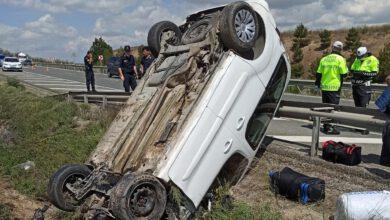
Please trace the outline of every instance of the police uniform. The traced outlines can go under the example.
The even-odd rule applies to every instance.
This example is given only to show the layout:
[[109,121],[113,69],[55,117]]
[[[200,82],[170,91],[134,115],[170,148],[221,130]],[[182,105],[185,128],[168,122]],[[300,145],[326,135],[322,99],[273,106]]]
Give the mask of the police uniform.
[[120,64],[120,68],[121,68],[125,79],[124,80],[123,85],[125,89],[125,92],[130,92],[130,86],[133,91],[134,91],[137,85],[136,78],[134,70],[135,65],[136,65],[134,56],[124,54],[121,58]]
[[338,105],[340,101],[340,94],[343,78],[348,73],[348,69],[345,58],[340,55],[336,53],[331,53],[333,54],[328,55],[321,59],[317,72],[317,78],[316,85],[321,87],[322,95],[322,99],[323,103],[335,104]]
[[144,72],[145,74],[148,68],[149,70],[150,65],[151,66],[155,59],[154,57],[150,55],[151,56],[143,57],[142,56],[141,64],[143,67]]
[[351,68],[352,75],[351,84],[352,82],[353,96],[356,107],[367,107],[371,99],[371,80],[378,74],[379,68],[379,62],[377,58],[370,54],[362,58],[356,58]]
[[86,81],[86,87],[89,92],[92,86],[92,91],[96,91],[95,88],[95,79],[93,69],[93,64],[88,62],[88,58],[89,59],[86,55],[84,58],[85,69]]
[[[389,166],[390,168],[390,120],[388,121],[387,121],[383,130],[382,139],[383,139],[383,143],[380,160],[380,164],[385,166]],[[390,117],[390,86],[388,86],[383,93],[378,99],[376,102],[378,109],[382,112],[386,114]]]

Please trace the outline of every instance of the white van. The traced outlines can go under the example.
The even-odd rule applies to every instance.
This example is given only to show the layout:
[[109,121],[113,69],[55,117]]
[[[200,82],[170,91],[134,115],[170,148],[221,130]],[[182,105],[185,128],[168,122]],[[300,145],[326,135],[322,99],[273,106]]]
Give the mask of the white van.
[[[262,0],[251,0],[246,2],[240,1],[224,6],[199,12],[189,16],[185,24],[179,27],[170,22],[160,22],[153,26],[149,32],[148,43],[154,53],[158,57],[117,117],[85,165],[65,165],[53,175],[49,183],[48,192],[51,202],[60,209],[67,211],[73,211],[80,205],[84,204],[85,215],[94,218],[100,217],[122,219],[159,219],[164,215],[173,215],[184,208],[191,213],[198,209],[207,198],[204,196],[222,184],[234,184],[245,174],[261,144],[269,124],[276,112],[290,77],[290,67],[288,58],[267,3]],[[172,198],[172,191],[180,194],[181,202]]]

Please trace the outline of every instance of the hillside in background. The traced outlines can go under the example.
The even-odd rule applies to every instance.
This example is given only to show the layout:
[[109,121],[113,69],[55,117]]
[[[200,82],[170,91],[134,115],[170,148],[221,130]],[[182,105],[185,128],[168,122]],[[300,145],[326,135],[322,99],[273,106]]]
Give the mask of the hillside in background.
[[[367,26],[358,28],[361,39],[362,46],[366,46],[376,57],[378,57],[385,44],[390,43],[390,24],[386,24],[388,25],[365,27]],[[309,30],[307,38],[311,41],[308,46],[302,48],[303,54],[303,58],[302,62],[304,69],[304,73],[301,78],[309,79],[314,77],[315,71],[317,64],[319,58],[320,58],[330,50],[330,47],[326,50],[319,50],[320,44],[320,39],[319,34],[321,30]],[[283,41],[291,59],[293,57],[293,53],[291,49],[293,45],[293,41],[294,35],[293,31],[289,31],[282,34]],[[345,44],[348,31],[347,29],[331,31],[331,42],[338,40]],[[343,54],[347,59],[351,56],[351,51],[344,51]]]

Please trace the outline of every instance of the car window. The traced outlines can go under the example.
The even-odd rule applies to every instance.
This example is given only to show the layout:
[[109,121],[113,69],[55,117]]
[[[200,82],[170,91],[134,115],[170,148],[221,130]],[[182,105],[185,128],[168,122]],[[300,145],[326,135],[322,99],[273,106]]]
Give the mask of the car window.
[[257,106],[254,113],[251,118],[248,124],[246,132],[246,138],[251,147],[255,150],[258,146],[263,137],[268,126],[273,117],[284,90],[287,79],[288,73],[287,65],[284,57],[281,58],[268,84],[264,94]]
[[18,62],[20,61],[16,58],[5,58],[5,62]]

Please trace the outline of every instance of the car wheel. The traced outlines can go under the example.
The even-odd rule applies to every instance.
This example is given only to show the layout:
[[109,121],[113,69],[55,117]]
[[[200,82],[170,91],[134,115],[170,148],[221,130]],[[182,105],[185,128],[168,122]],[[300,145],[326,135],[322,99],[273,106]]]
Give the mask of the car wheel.
[[209,19],[203,19],[192,24],[184,34],[183,33],[182,39],[182,43],[185,44],[189,44],[199,42],[205,39],[206,36],[212,27],[211,20]]
[[161,219],[165,211],[167,200],[167,196],[166,189],[156,177],[147,174],[135,175],[130,173],[123,176],[115,188],[110,199],[110,206],[115,218],[124,220],[143,219]]
[[148,41],[148,45],[152,51],[153,55],[157,57],[160,51],[161,47],[161,39],[164,32],[168,32],[171,31],[174,33],[174,37],[171,39],[169,43],[173,45],[177,45],[180,43],[181,35],[182,35],[180,30],[177,25],[169,21],[164,21],[154,24],[149,31],[147,41]]
[[87,166],[83,165],[64,165],[50,178],[47,190],[48,196],[51,203],[61,210],[70,212],[76,210],[76,208],[82,204],[82,201],[78,201],[74,199],[71,191],[67,188],[66,184],[73,184],[81,181],[87,177],[91,172],[91,171]]
[[225,7],[222,12],[220,23],[220,37],[224,45],[229,49],[231,49],[239,53],[244,53],[250,51],[254,46],[257,39],[259,35],[260,30],[258,17],[257,15],[249,4],[245,2],[240,1],[231,4]]

